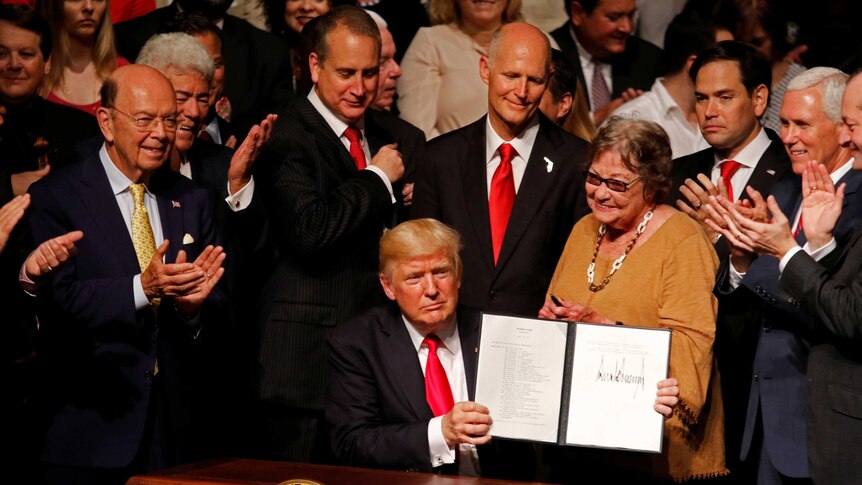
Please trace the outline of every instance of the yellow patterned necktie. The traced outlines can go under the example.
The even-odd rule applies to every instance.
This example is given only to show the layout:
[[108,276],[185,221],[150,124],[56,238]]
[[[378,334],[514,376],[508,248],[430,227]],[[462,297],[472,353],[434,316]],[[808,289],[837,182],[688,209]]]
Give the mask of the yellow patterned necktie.
[[[133,198],[134,206],[132,217],[132,240],[139,264],[142,273],[149,265],[155,252],[155,241],[147,210],[144,203],[145,187],[143,184],[130,184],[129,190]],[[154,311],[157,311],[160,299],[154,297],[151,301]],[[156,359],[154,363],[154,375],[158,373],[158,360]]]
[[144,271],[149,265],[155,252],[155,241],[147,210],[144,203],[145,188],[143,184],[130,184],[129,189],[134,201],[134,210],[132,216],[132,240],[141,271]]

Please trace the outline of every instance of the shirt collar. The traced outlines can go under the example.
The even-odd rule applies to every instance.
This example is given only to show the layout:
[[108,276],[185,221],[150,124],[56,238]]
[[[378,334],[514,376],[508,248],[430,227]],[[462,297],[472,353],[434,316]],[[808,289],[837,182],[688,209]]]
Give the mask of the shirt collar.
[[[771,142],[764,128],[760,126],[760,130],[757,136],[732,159],[749,168],[754,168],[768,148]],[[716,154],[715,159],[717,165],[727,159],[721,158]]]
[[[319,112],[326,122],[327,124],[339,138],[343,135],[345,130],[350,126],[331,111],[323,102],[318,95],[315,87],[310,90],[307,98],[314,108]],[[364,138],[364,117],[355,125],[362,133]]]
[[852,157],[837,169],[830,174],[830,177],[833,183],[837,185],[839,180],[841,180],[846,174],[850,172],[854,161],[854,157]]
[[655,93],[658,102],[662,113],[666,115],[672,111],[681,109],[669,93],[663,83],[663,77],[659,77],[655,81],[650,90]]
[[[453,319],[452,323],[436,333],[448,350],[454,354],[460,347],[460,343],[457,325],[457,319]],[[421,333],[415,326],[408,321],[406,317],[402,313],[402,319],[404,323],[416,351],[418,352],[425,338],[426,334]]]
[[539,115],[536,113],[525,129],[513,139],[508,141],[501,138],[495,131],[490,123],[490,116],[486,118],[486,165],[492,160],[501,144],[506,143],[511,144],[518,154],[525,162],[529,161],[530,155],[536,140],[539,128]]
[[[128,190],[129,186],[135,182],[131,181],[126,175],[121,172],[108,155],[105,143],[103,143],[99,151],[99,157],[106,174],[113,193],[115,196],[123,192]],[[148,188],[146,191],[149,192]]]

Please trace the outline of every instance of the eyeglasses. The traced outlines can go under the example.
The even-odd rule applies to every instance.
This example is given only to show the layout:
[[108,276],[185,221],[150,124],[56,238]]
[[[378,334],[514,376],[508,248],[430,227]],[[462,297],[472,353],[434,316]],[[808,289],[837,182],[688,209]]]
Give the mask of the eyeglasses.
[[587,170],[586,169],[583,173],[585,179],[590,185],[599,186],[603,183],[606,185],[609,190],[617,192],[626,192],[631,185],[640,180],[640,177],[637,178],[627,183],[616,179],[605,179]]
[[154,117],[146,115],[142,115],[135,117],[115,107],[109,107],[113,110],[122,114],[132,121],[138,131],[143,132],[153,132],[161,121],[165,131],[173,132],[177,130],[178,121],[175,116],[163,117]]

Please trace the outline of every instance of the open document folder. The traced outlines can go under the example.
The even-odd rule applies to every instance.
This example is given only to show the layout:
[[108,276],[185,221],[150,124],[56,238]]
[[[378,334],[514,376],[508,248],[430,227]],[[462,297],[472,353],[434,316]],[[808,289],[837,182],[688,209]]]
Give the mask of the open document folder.
[[489,408],[493,423],[490,434],[496,437],[578,446],[599,447],[661,453],[664,417],[653,410],[656,393],[656,383],[667,377],[671,336],[670,330],[666,329],[564,322],[489,314],[483,314],[475,400]]

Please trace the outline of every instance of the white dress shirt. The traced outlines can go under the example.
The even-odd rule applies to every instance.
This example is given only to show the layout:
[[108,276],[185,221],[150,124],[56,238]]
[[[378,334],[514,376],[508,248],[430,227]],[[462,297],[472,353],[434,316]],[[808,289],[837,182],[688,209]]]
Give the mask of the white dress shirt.
[[650,90],[638,97],[625,103],[612,113],[612,116],[620,116],[625,118],[652,121],[660,125],[666,132],[670,140],[672,152],[672,158],[677,158],[709,148],[709,144],[704,138],[697,124],[692,125],[686,117],[683,111],[671,96],[663,84],[663,78],[657,78]]
[[[593,76],[597,63],[595,58],[584,49],[577,39],[573,26],[569,25],[570,34],[576,45],[579,56],[580,64],[586,85],[584,88],[590,103],[590,113],[594,112],[593,103],[591,92],[591,85]],[[605,62],[600,62],[599,65],[606,84],[608,88],[610,99],[613,100],[613,89],[612,68],[610,64]]]
[[[107,153],[106,146],[103,144],[99,152],[99,157],[120,210],[130,237],[132,236],[132,217],[134,210],[134,201],[128,187],[134,183],[114,165]],[[148,217],[153,233],[155,244],[157,248],[163,243],[164,239],[157,199],[145,185],[144,205],[148,213]],[[150,302],[146,296],[141,281],[141,274],[139,273],[134,276],[132,281],[136,311],[150,306]]]
[[[348,151],[350,148],[350,141],[345,135],[345,130],[350,126],[333,113],[322,101],[319,97],[316,88],[311,89],[307,97],[311,104],[321,115]],[[396,202],[393,191],[392,185],[388,177],[383,170],[375,166],[371,165],[372,157],[365,133],[364,116],[355,126],[361,133],[361,143],[367,164],[365,170],[369,170],[378,175],[386,186],[391,198],[392,203]]]
[[539,121],[538,116],[534,116],[532,121],[521,133],[511,140],[504,140],[495,132],[490,123],[490,117],[486,121],[486,171],[487,193],[490,197],[492,179],[500,163],[501,159],[498,149],[504,143],[510,143],[517,153],[511,161],[516,195],[517,194],[539,130]]
[[[745,187],[760,159],[769,147],[771,141],[763,128],[761,127],[757,136],[732,159],[742,164],[731,178],[731,183],[733,190],[734,202],[740,198],[744,193]],[[721,163],[727,159],[719,157],[716,153],[714,165],[712,169],[710,178],[713,184],[718,184],[718,180],[721,174]]]
[[[437,335],[443,343],[438,346],[437,355],[447,375],[455,403],[469,401],[469,396],[457,322],[453,322],[450,326],[438,332]],[[430,420],[428,426],[428,439],[430,454],[429,459],[432,467],[448,464],[455,463],[455,450],[446,443],[442,430],[442,415]],[[458,449],[459,457],[459,475],[466,476],[479,476],[478,457],[475,446],[470,444],[461,444]],[[405,326],[412,341],[424,375],[426,371],[426,364],[428,356],[428,345],[423,345],[424,335],[402,315]]]

